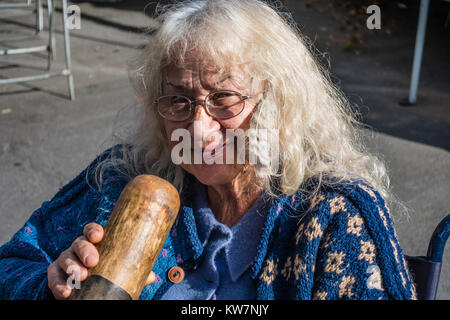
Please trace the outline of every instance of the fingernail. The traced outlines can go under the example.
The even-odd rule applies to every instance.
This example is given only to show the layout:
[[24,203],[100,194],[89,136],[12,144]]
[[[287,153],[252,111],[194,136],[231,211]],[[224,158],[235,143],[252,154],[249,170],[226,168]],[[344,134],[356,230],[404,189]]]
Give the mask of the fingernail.
[[84,260],[84,264],[87,265],[85,266],[93,264],[94,260],[94,259],[91,255],[87,255]]

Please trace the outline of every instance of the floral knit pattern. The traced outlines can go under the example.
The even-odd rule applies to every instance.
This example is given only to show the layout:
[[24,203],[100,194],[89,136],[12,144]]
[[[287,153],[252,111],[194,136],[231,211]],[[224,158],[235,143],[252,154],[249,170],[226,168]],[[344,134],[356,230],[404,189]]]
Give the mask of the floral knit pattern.
[[[284,196],[272,201],[251,270],[251,275],[257,286],[257,299],[317,299],[321,300],[340,299],[416,299],[415,288],[405,259],[398,242],[390,215],[379,193],[363,181],[324,187],[314,199],[305,200],[305,195],[300,192],[290,196]],[[88,167],[59,191],[51,200],[43,203],[16,234],[0,248],[0,299],[53,299],[47,280],[47,268],[79,236],[87,223],[94,222],[105,225],[117,199],[128,181],[111,170],[104,175],[106,181],[101,192],[86,182],[86,175],[91,178]],[[139,299],[159,299],[172,284],[166,275],[170,268],[178,265],[187,270],[198,267],[203,248],[197,234],[195,216],[188,191],[181,194],[182,204],[176,221],[153,268],[158,280],[144,288]],[[109,150],[96,158],[91,165],[104,158]],[[185,185],[189,187],[189,181],[192,177],[187,176]],[[312,210],[305,210],[311,204]]]

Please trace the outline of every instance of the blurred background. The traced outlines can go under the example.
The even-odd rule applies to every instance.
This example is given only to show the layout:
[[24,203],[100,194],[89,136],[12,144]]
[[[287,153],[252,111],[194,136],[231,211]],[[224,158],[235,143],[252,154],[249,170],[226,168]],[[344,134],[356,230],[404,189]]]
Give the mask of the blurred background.
[[[278,1],[281,10],[291,12],[301,31],[309,38],[316,49],[317,59],[331,71],[333,81],[347,94],[367,129],[365,133],[369,149],[384,159],[388,168],[394,193],[409,209],[407,214],[392,211],[399,240],[407,255],[425,255],[431,234],[441,219],[450,213],[450,2],[437,0],[430,3],[416,105],[402,107],[398,102],[408,97],[419,10],[419,0],[388,1],[376,0],[329,1],[321,0]],[[157,3],[145,0],[99,1],[68,1],[68,5],[78,5],[81,14],[80,29],[70,30],[71,62],[75,88],[75,99],[71,102],[66,77],[61,76],[39,81],[0,85],[0,244],[4,243],[22,226],[32,213],[89,164],[96,156],[113,143],[113,135],[127,132],[126,121],[132,118],[136,99],[128,77],[128,65],[141,50],[150,35],[144,32],[156,26],[152,17]],[[36,16],[30,8],[0,9],[0,52],[48,42],[48,25],[46,1],[44,1],[43,30],[36,35]],[[47,73],[47,52],[35,52],[29,54],[0,56],[0,79]],[[56,0],[55,23],[55,58],[52,62],[51,71],[59,72],[66,67],[62,18],[62,1]],[[450,253],[447,248],[441,276],[438,299],[450,299]],[[374,4],[381,8],[381,29],[368,30],[366,22],[370,15],[366,13],[367,7]],[[6,3],[26,3],[27,0],[1,0],[0,5]]]

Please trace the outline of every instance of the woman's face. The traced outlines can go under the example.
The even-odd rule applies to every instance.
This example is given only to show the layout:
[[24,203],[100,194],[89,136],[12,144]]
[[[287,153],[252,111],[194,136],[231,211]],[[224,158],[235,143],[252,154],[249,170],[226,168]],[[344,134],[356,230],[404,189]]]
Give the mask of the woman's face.
[[[236,163],[236,142],[234,148],[233,163],[226,162],[227,157],[225,144],[231,142],[226,140],[226,129],[241,129],[245,131],[250,128],[250,120],[258,97],[250,98],[245,101],[245,106],[242,112],[233,118],[222,120],[213,118],[205,111],[203,100],[212,92],[219,90],[229,90],[236,91],[244,95],[250,95],[250,85],[251,81],[240,68],[235,68],[226,77],[210,71],[201,70],[198,64],[193,64],[188,68],[183,69],[175,66],[168,67],[163,74],[163,95],[183,95],[193,101],[198,100],[195,104],[195,112],[192,119],[180,122],[175,122],[164,119],[164,125],[171,149],[181,141],[171,141],[172,132],[177,129],[186,129],[191,136],[190,163],[181,163],[181,167],[193,175],[202,183],[210,186],[226,184],[232,181],[243,168],[243,164]],[[201,164],[194,163],[194,141],[198,142],[196,152],[202,152],[214,149],[213,157],[223,156],[223,164],[216,163],[206,164],[202,157]]]

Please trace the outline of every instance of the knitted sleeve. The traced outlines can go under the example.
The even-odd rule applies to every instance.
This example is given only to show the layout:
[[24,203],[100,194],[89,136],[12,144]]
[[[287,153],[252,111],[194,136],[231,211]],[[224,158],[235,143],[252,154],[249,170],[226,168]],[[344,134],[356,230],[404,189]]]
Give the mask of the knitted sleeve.
[[404,299],[415,299],[415,289],[406,263],[397,239],[389,213],[382,198],[374,189],[364,184],[360,184],[355,188],[348,188],[344,194],[340,193],[330,194],[317,205],[319,211],[326,211],[328,216],[328,222],[322,231],[317,253],[311,299],[355,299],[359,300]]
[[31,217],[21,229],[13,236],[11,240],[3,245],[0,249],[0,300],[13,299],[45,299],[48,295],[47,288],[46,273],[48,266],[52,261],[47,252],[51,250],[52,244],[43,228],[40,211],[36,210]]
[[[101,203],[102,197],[98,191],[86,182],[86,169],[57,192],[55,196],[49,201],[45,201],[40,208],[36,210],[22,228],[7,242],[0,247],[0,300],[11,299],[47,299],[53,297],[48,288],[47,275],[48,266],[59,257],[60,253],[68,248],[75,238],[82,234],[84,225],[95,220],[97,216],[97,211]],[[90,166],[103,157],[99,156]]]

